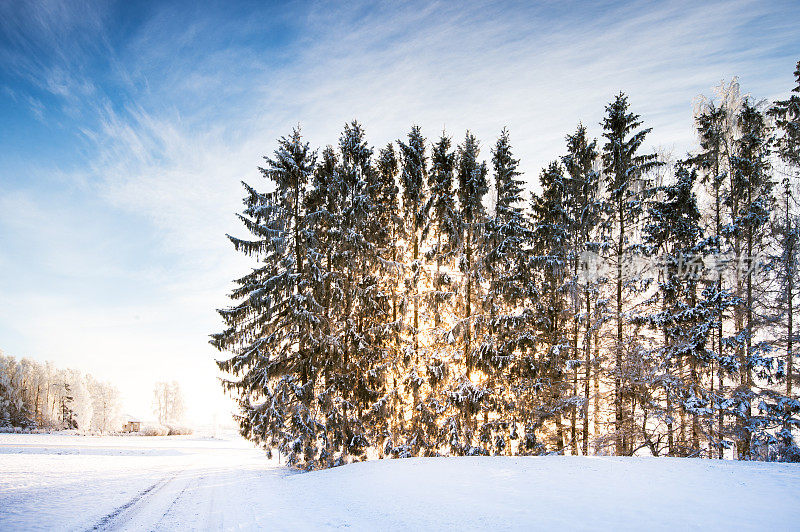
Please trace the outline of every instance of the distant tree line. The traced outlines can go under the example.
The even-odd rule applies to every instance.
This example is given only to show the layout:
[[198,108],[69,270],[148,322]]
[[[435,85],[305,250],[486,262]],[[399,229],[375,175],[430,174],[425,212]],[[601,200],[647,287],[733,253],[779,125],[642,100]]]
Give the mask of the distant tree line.
[[241,221],[252,236],[248,239],[228,236],[237,250],[255,258],[255,268],[235,281],[234,306],[220,310],[226,330],[213,336],[212,344],[231,355],[217,364],[230,377],[222,383],[239,400],[241,433],[304,468],[326,467],[368,458],[446,455],[633,454],[797,461],[800,456],[795,440],[798,418],[795,324],[800,216],[797,200],[800,166],[800,62],[790,98],[767,105],[740,95],[735,80],[698,104],[695,116],[699,146],[678,162],[643,150],[647,129],[622,92],[606,106],[600,141],[590,138],[583,124],[566,137],[564,155],[541,170],[537,192],[527,196],[506,129],[485,155],[470,131],[456,144],[445,134],[429,142],[415,125],[404,139],[374,151],[358,121],[345,125],[337,145],[314,152],[297,129],[282,139],[261,171],[273,188],[268,193],[247,185]]
[[113,385],[97,380],[76,370],[56,368],[51,362],[41,363],[25,358],[18,360],[0,352],[0,428],[9,427],[51,429],[73,429],[105,431],[115,431],[120,429],[119,392]]

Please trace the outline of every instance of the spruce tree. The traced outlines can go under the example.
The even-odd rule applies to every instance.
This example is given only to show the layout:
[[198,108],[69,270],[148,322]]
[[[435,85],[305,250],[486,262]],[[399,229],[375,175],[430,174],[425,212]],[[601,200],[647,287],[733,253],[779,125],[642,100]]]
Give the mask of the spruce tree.
[[655,154],[640,154],[639,150],[651,128],[639,129],[642,124],[638,115],[628,112],[629,106],[627,96],[621,93],[606,108],[606,116],[602,123],[606,142],[603,147],[604,172],[608,181],[608,211],[615,227],[613,235],[616,269],[615,317],[617,328],[616,343],[614,349],[615,359],[614,376],[615,430],[615,450],[617,455],[626,455],[632,453],[633,443],[630,439],[632,416],[630,409],[630,394],[626,387],[624,375],[625,369],[625,302],[632,285],[624,276],[624,266],[633,248],[632,234],[638,224],[643,208],[644,195],[647,188],[646,173],[660,164]]
[[374,186],[375,206],[375,230],[378,237],[383,289],[389,299],[391,308],[387,323],[383,330],[384,360],[381,366],[385,376],[385,400],[388,404],[387,419],[383,420],[387,434],[386,442],[380,451],[392,456],[400,456],[403,452],[401,440],[404,427],[401,405],[403,392],[399,380],[403,373],[402,330],[402,292],[401,287],[404,277],[404,268],[399,241],[403,232],[403,220],[400,215],[399,190],[396,182],[399,170],[399,162],[393,144],[389,144],[380,150],[376,165],[376,182]]
[[[474,438],[477,434],[477,418],[488,390],[480,384],[480,375],[472,376],[478,367],[474,321],[477,308],[481,274],[480,270],[481,262],[480,252],[486,215],[483,200],[488,191],[487,168],[485,162],[479,161],[480,152],[477,139],[468,131],[464,141],[458,148],[458,158],[457,171],[459,207],[460,254],[458,258],[458,264],[462,277],[460,289],[462,297],[462,304],[458,327],[462,348],[461,362],[465,371],[460,378],[453,395],[459,404],[464,416],[462,445],[465,452],[469,454],[481,452]],[[475,378],[479,383],[472,382],[471,377]]]
[[265,157],[267,164],[260,172],[274,184],[274,192],[261,193],[246,184],[245,210],[239,217],[254,239],[249,241],[228,235],[237,250],[257,259],[260,265],[248,274],[236,280],[237,288],[230,294],[236,305],[219,311],[227,327],[223,332],[213,335],[212,344],[219,349],[233,353],[232,357],[218,362],[219,367],[234,377],[224,382],[227,389],[237,392],[241,413],[239,421],[243,436],[284,454],[290,463],[307,463],[314,460],[314,446],[319,422],[313,409],[313,391],[316,378],[314,360],[315,340],[310,326],[315,320],[314,312],[317,304],[311,291],[306,263],[302,208],[305,189],[314,168],[315,156],[296,128],[290,136],[281,138],[273,159]]
[[739,386],[735,392],[734,401],[738,406],[734,411],[736,418],[737,453],[740,459],[751,459],[751,438],[757,428],[752,416],[752,403],[755,396],[753,370],[765,377],[770,363],[764,352],[770,348],[763,342],[754,343],[758,330],[763,324],[759,315],[761,280],[757,274],[764,256],[765,241],[762,228],[769,222],[773,204],[772,190],[773,186],[768,158],[769,148],[765,117],[750,101],[746,100],[738,116],[738,124],[740,135],[735,144],[728,202],[732,215],[731,223],[724,231],[732,242],[735,262],[735,283],[737,303],[734,307],[736,329],[743,332],[736,338],[738,362]]
[[407,137],[407,143],[398,140],[400,151],[400,186],[403,202],[403,217],[405,221],[404,235],[408,246],[405,279],[406,303],[411,313],[411,322],[407,329],[410,333],[410,345],[406,348],[407,371],[403,378],[403,382],[412,395],[410,434],[408,438],[410,452],[415,455],[425,446],[424,423],[424,413],[420,407],[424,373],[422,369],[424,361],[420,341],[420,330],[422,322],[422,295],[420,291],[420,282],[424,274],[422,250],[422,230],[424,226],[426,201],[425,184],[428,175],[426,147],[426,141],[419,126],[413,126]]
[[778,154],[782,160],[796,171],[800,166],[800,62],[798,60],[794,74],[796,86],[792,89],[792,93],[788,99],[776,101],[769,111],[769,115],[775,118],[775,124],[780,133],[776,146]]
[[484,408],[484,423],[481,436],[487,447],[497,453],[503,453],[509,446],[509,430],[513,425],[513,399],[508,392],[507,372],[526,337],[526,326],[522,306],[526,301],[529,279],[527,273],[527,246],[530,236],[523,203],[523,182],[518,168],[519,162],[513,155],[508,131],[503,129],[492,151],[492,162],[494,182],[497,199],[493,215],[488,218],[484,239],[484,257],[483,262],[487,286],[483,307],[482,327],[485,331],[476,358],[480,367],[484,368],[487,375],[487,388],[493,390],[492,412]]
[[[570,384],[567,379],[568,361],[570,345],[568,332],[571,313],[569,297],[570,272],[569,259],[569,216],[566,192],[567,187],[563,170],[557,162],[553,162],[540,174],[541,195],[533,195],[530,212],[532,233],[531,268],[536,277],[538,289],[531,303],[531,326],[536,333],[535,346],[536,353],[531,363],[535,369],[531,375],[533,382],[528,388],[538,391],[525,401],[529,426],[540,427],[552,420],[555,426],[555,451],[562,455],[567,444],[561,416],[570,408]],[[526,433],[526,440],[531,440],[531,435]]]
[[451,139],[443,134],[433,147],[431,158],[431,167],[428,177],[428,187],[430,194],[426,202],[422,236],[423,240],[430,238],[433,240],[429,254],[436,266],[433,282],[431,306],[433,310],[434,325],[437,330],[442,324],[442,306],[448,303],[453,293],[451,287],[453,281],[447,272],[442,272],[443,265],[447,267],[456,251],[459,237],[459,220],[455,202],[455,195],[453,185],[456,155],[451,149]]
[[781,202],[782,216],[775,222],[775,228],[779,251],[777,257],[779,262],[778,273],[781,292],[779,303],[781,319],[785,319],[785,331],[784,335],[785,357],[784,367],[786,392],[787,397],[793,397],[794,365],[796,339],[794,321],[795,293],[797,289],[798,265],[800,261],[800,213],[798,209],[798,196],[797,189],[800,178],[800,60],[794,73],[796,85],[788,99],[777,101],[769,111],[769,115],[775,118],[776,128],[779,134],[776,140],[776,152],[786,168],[781,184]]
[[375,444],[373,439],[374,416],[379,416],[385,407],[384,394],[385,374],[383,364],[386,358],[385,327],[391,313],[391,303],[382,280],[382,264],[380,257],[382,246],[387,243],[388,235],[381,226],[386,213],[382,213],[376,204],[382,193],[372,161],[373,150],[368,145],[363,127],[356,120],[345,126],[340,138],[339,149],[341,157],[339,173],[343,182],[341,237],[337,247],[336,264],[342,279],[342,294],[344,301],[344,313],[341,319],[341,339],[343,351],[339,376],[344,440],[342,444],[342,455],[345,459],[349,456],[363,458],[368,448]]
[[706,224],[709,260],[717,265],[709,270],[705,289],[706,297],[711,303],[709,309],[713,325],[713,339],[710,348],[711,363],[710,372],[711,382],[709,392],[711,403],[711,416],[708,420],[710,444],[716,449],[718,458],[723,458],[725,449],[729,446],[724,429],[725,409],[723,405],[726,401],[725,376],[735,372],[735,362],[727,353],[731,340],[725,337],[725,316],[733,304],[735,296],[727,285],[722,259],[728,252],[728,244],[722,233],[730,218],[725,200],[727,193],[726,184],[730,169],[732,137],[733,133],[728,118],[729,112],[726,106],[730,100],[726,98],[720,106],[708,101],[696,117],[696,127],[701,150],[688,161],[702,174],[701,181],[710,197],[712,214]]
[[342,202],[345,191],[340,173],[339,158],[334,148],[329,145],[324,149],[316,166],[304,201],[305,209],[305,227],[308,269],[314,288],[314,297],[320,306],[319,319],[314,328],[318,361],[319,381],[317,385],[316,399],[324,429],[318,438],[319,446],[318,461],[321,466],[327,466],[339,459],[341,443],[344,438],[342,430],[342,418],[338,390],[340,385],[338,380],[339,364],[342,354],[339,338],[342,308],[341,304],[342,278],[337,269],[336,260],[342,233]]
[[441,427],[451,424],[453,412],[449,411],[449,403],[445,387],[452,374],[454,349],[452,316],[454,311],[456,281],[453,275],[454,257],[457,251],[459,235],[459,221],[455,203],[455,195],[453,186],[456,155],[451,146],[451,140],[444,133],[432,147],[431,165],[427,183],[429,194],[425,207],[424,223],[421,238],[430,244],[425,254],[426,262],[432,263],[431,284],[426,305],[433,318],[428,317],[428,335],[432,343],[426,358],[426,376],[429,392],[424,407],[429,414],[428,439],[438,445],[447,443],[449,439]]
[[[647,219],[644,229],[645,242],[656,256],[658,266],[657,289],[654,300],[656,307],[644,319],[660,337],[660,345],[654,350],[659,363],[655,385],[663,387],[666,398],[666,410],[662,413],[667,427],[668,450],[670,455],[697,456],[701,453],[701,417],[708,409],[710,398],[702,380],[703,370],[712,360],[708,348],[715,318],[708,296],[715,296],[714,289],[700,293],[704,254],[710,243],[703,238],[697,201],[693,190],[697,174],[682,163],[678,163],[674,184],[658,187],[656,198],[649,203]],[[673,427],[676,405],[681,409],[681,420],[687,411],[692,417],[690,441],[676,441]],[[680,434],[685,435],[682,423]]]
[[573,364],[573,395],[575,399],[571,412],[573,453],[577,454],[577,439],[576,422],[579,391],[578,386],[579,330],[583,324],[583,373],[584,383],[581,414],[583,421],[581,440],[583,454],[588,455],[590,382],[593,363],[591,345],[592,336],[598,325],[591,312],[597,313],[599,292],[596,280],[583,275],[579,269],[587,256],[600,254],[602,244],[596,240],[599,235],[597,230],[601,221],[602,201],[599,196],[599,175],[595,168],[598,157],[595,140],[589,141],[585,127],[580,123],[575,133],[567,136],[567,154],[560,159],[568,176],[565,182],[567,201],[568,222],[570,229],[570,261],[572,278],[570,286],[573,310],[573,335],[571,341],[571,349]]

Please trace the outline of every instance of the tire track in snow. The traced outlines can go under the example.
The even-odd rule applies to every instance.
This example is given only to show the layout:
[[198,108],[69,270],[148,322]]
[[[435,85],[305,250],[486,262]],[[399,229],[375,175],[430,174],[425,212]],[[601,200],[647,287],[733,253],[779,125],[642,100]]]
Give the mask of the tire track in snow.
[[169,477],[160,480],[140,492],[127,502],[114,510],[105,516],[96,524],[92,527],[88,529],[89,531],[110,530],[114,528],[119,520],[129,513],[128,510],[134,511],[145,504],[147,500],[164,487],[174,480],[178,473],[175,473]]
[[155,524],[155,528],[159,529],[164,521],[174,509],[179,501],[181,500],[185,492],[191,487],[196,490],[202,483],[206,479],[205,474],[200,477],[195,477],[191,482],[187,482],[180,491],[174,498]]

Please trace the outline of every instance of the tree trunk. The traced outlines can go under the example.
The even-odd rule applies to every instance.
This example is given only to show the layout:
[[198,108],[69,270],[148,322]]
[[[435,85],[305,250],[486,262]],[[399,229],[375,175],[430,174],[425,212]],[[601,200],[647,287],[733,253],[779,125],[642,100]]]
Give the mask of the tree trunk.
[[789,214],[790,208],[790,192],[787,184],[786,197],[785,228],[787,232],[788,247],[787,252],[787,260],[785,261],[787,284],[787,303],[788,311],[787,334],[786,367],[786,397],[792,398],[793,372],[793,297],[794,293],[795,257],[794,247],[796,242]]
[[600,394],[600,358],[599,337],[598,339],[599,334],[597,330],[595,330],[593,335],[594,339],[594,351],[595,355],[594,364],[595,367],[593,385],[594,401],[594,410],[593,414],[594,420],[594,433],[593,435],[596,441],[595,450],[596,455],[600,453],[600,447],[599,437],[601,433],[601,426],[600,403],[601,399]]
[[[680,407],[680,420],[679,443],[679,452],[681,456],[686,456],[687,441],[686,432],[686,412],[685,408],[682,404]],[[683,356],[678,354],[678,378],[682,384],[684,381],[684,369]]]
[[615,376],[614,389],[615,411],[615,452],[617,456],[625,455],[626,449],[625,426],[625,410],[621,379],[623,360],[622,351],[623,347],[622,298],[622,264],[624,248],[624,212],[622,200],[620,198],[618,207],[619,225],[619,240],[617,246],[617,268],[616,291],[616,311],[617,333],[615,351]]
[[466,250],[466,279],[465,304],[465,335],[464,358],[466,366],[466,374],[468,379],[470,377],[471,367],[470,351],[471,345],[471,297],[472,287],[471,283],[472,277],[472,264],[471,260],[472,248],[472,227],[470,223],[467,229]]
[[586,293],[586,303],[587,307],[586,334],[584,340],[585,361],[584,362],[584,400],[582,412],[583,416],[582,450],[584,456],[588,456],[589,426],[589,411],[590,389],[591,367],[591,341],[590,343],[591,328],[590,309],[591,311],[590,295],[588,291]]
[[571,353],[571,358],[573,363],[572,390],[573,401],[571,407],[571,451],[572,455],[578,455],[577,414],[577,409],[575,402],[578,396],[578,369],[576,364],[578,359],[578,320],[576,315],[573,321],[573,349]]
[[[674,442],[673,410],[672,397],[672,388],[671,384],[667,384],[665,387],[667,410],[667,418],[668,456],[674,456],[675,447]],[[663,331],[663,339],[665,347],[669,345],[669,338],[667,326],[664,326]],[[672,365],[670,361],[666,361],[667,374],[670,374]],[[662,301],[662,312],[666,312],[666,301]]]

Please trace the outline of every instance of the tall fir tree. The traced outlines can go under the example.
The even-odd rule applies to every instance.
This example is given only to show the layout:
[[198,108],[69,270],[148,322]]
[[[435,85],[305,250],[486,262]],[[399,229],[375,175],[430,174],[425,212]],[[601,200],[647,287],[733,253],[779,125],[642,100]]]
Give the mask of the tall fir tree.
[[709,438],[720,459],[724,457],[724,451],[730,444],[727,439],[724,422],[726,410],[723,405],[726,401],[725,376],[735,372],[735,361],[728,353],[731,342],[725,335],[725,324],[726,316],[733,304],[735,296],[728,286],[721,258],[728,253],[728,245],[723,233],[730,217],[725,200],[727,193],[726,181],[730,172],[731,150],[733,131],[728,117],[730,113],[726,106],[733,100],[724,97],[718,106],[713,101],[706,102],[697,115],[695,121],[701,151],[688,160],[701,174],[701,181],[711,201],[711,215],[706,222],[706,230],[709,240],[709,259],[720,265],[708,272],[705,291],[707,299],[712,302],[710,309],[713,321],[713,337],[710,352],[712,359],[710,370],[711,382],[709,392],[712,404],[709,425]]
[[429,256],[435,263],[431,306],[433,310],[434,326],[438,329],[443,323],[441,306],[448,304],[452,298],[452,287],[453,281],[447,271],[442,271],[443,266],[448,267],[456,251],[459,240],[459,220],[455,202],[455,195],[453,186],[456,154],[451,148],[451,139],[443,134],[433,147],[431,159],[431,167],[428,177],[429,196],[424,211],[424,223],[421,238],[432,240]]
[[[601,222],[602,201],[599,195],[600,176],[595,167],[599,157],[595,140],[589,140],[584,126],[579,124],[574,134],[566,136],[567,154],[560,159],[567,174],[566,184],[567,207],[571,246],[570,259],[572,269],[571,292],[573,311],[572,359],[576,361],[581,358],[579,351],[579,328],[583,324],[583,381],[581,417],[583,421],[581,438],[583,455],[587,455],[589,451],[589,417],[590,385],[593,368],[598,369],[598,349],[592,354],[592,339],[598,328],[599,289],[597,279],[591,279],[579,270],[588,257],[599,255],[603,246],[599,239],[598,229]],[[573,394],[576,398],[571,414],[573,453],[577,453],[577,433],[576,422],[578,406],[578,363],[573,363]]]
[[737,299],[734,309],[736,331],[742,331],[735,340],[738,362],[739,385],[734,396],[737,407],[733,412],[736,417],[737,452],[740,459],[749,459],[751,455],[752,436],[757,431],[756,422],[752,416],[752,404],[755,397],[753,371],[765,376],[770,364],[765,355],[768,345],[762,342],[754,342],[758,330],[763,324],[759,310],[760,305],[761,279],[755,275],[764,257],[765,240],[762,229],[769,221],[773,205],[772,187],[773,183],[769,170],[769,139],[764,115],[747,99],[738,116],[738,126],[740,134],[735,143],[728,202],[732,215],[731,223],[724,232],[732,242],[735,262],[734,283]]
[[487,451],[499,454],[507,450],[514,421],[513,399],[509,394],[508,371],[526,336],[525,318],[523,310],[528,288],[527,249],[530,233],[524,211],[523,185],[518,168],[519,162],[513,155],[508,131],[503,129],[492,151],[492,164],[495,189],[497,196],[494,212],[487,220],[483,244],[483,266],[486,288],[483,304],[482,328],[485,332],[476,356],[479,366],[484,368],[488,377],[486,387],[492,391],[492,402],[485,408],[481,439]]
[[402,259],[402,251],[399,242],[403,233],[403,220],[401,216],[397,180],[399,169],[399,162],[393,144],[389,143],[380,151],[376,164],[377,168],[375,194],[377,230],[381,244],[381,256],[384,290],[390,299],[391,309],[390,320],[384,330],[384,345],[385,359],[383,365],[385,376],[386,399],[389,410],[386,414],[388,419],[384,420],[387,434],[385,443],[380,452],[393,456],[399,456],[403,451],[402,437],[404,428],[404,420],[400,414],[403,391],[400,381],[403,366],[402,337],[402,328],[403,316],[401,287],[405,271]]
[[[481,243],[486,216],[483,200],[488,190],[487,168],[485,162],[479,160],[480,151],[477,139],[468,131],[464,141],[458,148],[457,181],[458,185],[460,246],[458,260],[458,266],[462,276],[460,287],[462,301],[457,327],[462,347],[461,363],[464,371],[453,385],[457,388],[451,393],[462,411],[463,419],[461,445],[464,452],[470,454],[480,452],[481,448],[477,439],[478,434],[477,419],[487,394],[487,390],[480,382],[480,377],[472,374],[479,368],[476,359],[475,317],[478,305],[478,293],[480,289]],[[474,382],[471,377],[479,382]]]
[[336,267],[337,246],[341,240],[342,202],[344,193],[343,182],[339,173],[339,158],[334,148],[329,145],[323,151],[314,171],[308,191],[304,199],[305,215],[305,228],[308,268],[314,290],[314,297],[320,307],[319,320],[315,325],[316,344],[319,377],[315,399],[319,407],[324,429],[318,440],[319,451],[318,464],[322,466],[329,465],[338,458],[343,438],[338,390],[340,385],[338,380],[339,362],[342,353],[339,340],[341,309],[341,277]]
[[553,162],[540,174],[541,195],[533,195],[530,212],[532,233],[531,244],[531,268],[534,273],[538,287],[537,292],[531,303],[531,326],[536,333],[535,354],[530,362],[533,367],[531,373],[532,385],[527,387],[537,393],[523,399],[528,411],[527,425],[533,428],[534,435],[526,434],[526,440],[536,440],[535,430],[550,422],[555,426],[555,442],[542,442],[545,448],[563,454],[567,445],[562,416],[570,409],[571,395],[570,384],[567,378],[570,344],[568,332],[571,315],[569,296],[570,271],[569,260],[570,231],[565,178],[563,170],[557,162]]
[[406,252],[407,258],[407,268],[405,280],[406,304],[411,315],[410,324],[406,327],[410,334],[410,345],[406,348],[407,371],[403,381],[412,396],[412,404],[410,409],[411,425],[407,443],[412,454],[417,455],[426,444],[425,430],[427,411],[420,408],[424,382],[424,374],[422,370],[425,354],[420,343],[420,331],[422,323],[423,301],[420,285],[424,272],[424,262],[422,252],[422,231],[424,226],[426,198],[425,184],[428,176],[428,160],[426,152],[426,141],[419,126],[413,126],[407,137],[407,143],[398,140],[400,151],[400,187],[402,195],[406,242],[409,248]]
[[454,360],[453,325],[452,321],[456,292],[456,280],[453,275],[454,261],[459,241],[459,219],[455,203],[454,178],[456,155],[451,146],[451,139],[443,133],[437,142],[432,146],[431,165],[427,180],[429,193],[425,207],[424,221],[421,238],[430,245],[425,255],[426,262],[432,263],[430,276],[431,280],[426,305],[428,311],[428,336],[432,344],[426,358],[426,377],[429,391],[424,407],[428,415],[428,439],[441,445],[448,442],[447,432],[441,430],[441,426],[452,424],[453,420],[445,386],[452,374]]
[[[714,329],[715,316],[708,296],[716,296],[713,290],[700,293],[705,253],[710,242],[703,238],[698,203],[693,190],[697,173],[689,170],[686,164],[678,162],[675,183],[659,187],[656,198],[649,203],[646,223],[644,228],[645,242],[655,256],[658,267],[657,287],[653,303],[645,319],[652,328],[655,335],[661,335],[656,352],[658,363],[655,385],[664,389],[666,407],[660,420],[666,425],[668,455],[699,456],[702,451],[701,446],[702,417],[709,409],[710,398],[702,377],[703,371],[713,360],[708,349],[711,345],[710,336]],[[690,437],[686,437],[685,412],[691,415]],[[680,413],[679,438],[675,437],[676,408]]]
[[342,456],[344,460],[350,456],[363,457],[368,447],[375,444],[370,438],[371,416],[380,405],[382,378],[377,366],[385,360],[383,337],[384,327],[390,313],[390,302],[381,284],[380,257],[381,244],[385,242],[386,235],[377,228],[381,217],[377,215],[375,201],[379,191],[374,185],[377,180],[372,163],[373,150],[368,146],[363,128],[357,121],[346,125],[340,139],[339,148],[341,156],[339,173],[343,183],[342,219],[341,237],[337,247],[336,264],[341,276],[344,302],[344,314],[341,320],[341,339],[343,350],[339,374],[342,424],[343,428]]
[[237,392],[242,413],[239,419],[242,435],[269,448],[277,448],[292,464],[313,462],[319,422],[314,409],[313,392],[316,377],[313,356],[316,350],[311,324],[315,322],[317,303],[312,292],[306,262],[306,244],[303,238],[303,200],[306,186],[314,169],[315,156],[296,128],[290,136],[281,139],[272,159],[268,158],[261,173],[275,185],[274,193],[260,193],[246,184],[245,210],[239,217],[255,240],[246,240],[228,236],[236,249],[259,260],[260,266],[236,281],[237,287],[230,295],[237,305],[219,311],[227,327],[223,332],[213,335],[212,344],[219,349],[232,351],[233,357],[218,362],[219,368],[234,376],[225,382],[226,387]]
[[629,393],[625,380],[625,357],[626,345],[633,345],[625,340],[625,304],[633,283],[624,276],[625,265],[633,246],[632,235],[639,223],[647,188],[646,173],[660,164],[655,154],[639,154],[640,149],[651,128],[639,129],[642,124],[638,115],[630,112],[627,96],[620,92],[606,108],[606,116],[603,121],[603,136],[606,140],[603,149],[603,161],[608,187],[608,212],[614,224],[613,237],[616,273],[615,278],[615,317],[617,332],[614,353],[615,450],[617,455],[626,455],[632,453],[633,443],[630,438],[632,417]]
[[794,364],[796,340],[794,317],[796,302],[795,293],[797,289],[798,265],[800,261],[800,209],[798,209],[798,188],[800,180],[800,61],[798,61],[794,74],[796,85],[788,99],[775,102],[768,114],[774,118],[778,136],[776,140],[776,152],[786,169],[781,181],[782,195],[781,202],[782,216],[776,221],[775,228],[779,251],[777,252],[779,284],[780,288],[779,305],[781,320],[785,320],[785,333],[783,342],[785,349],[785,375],[786,395],[793,398]]

